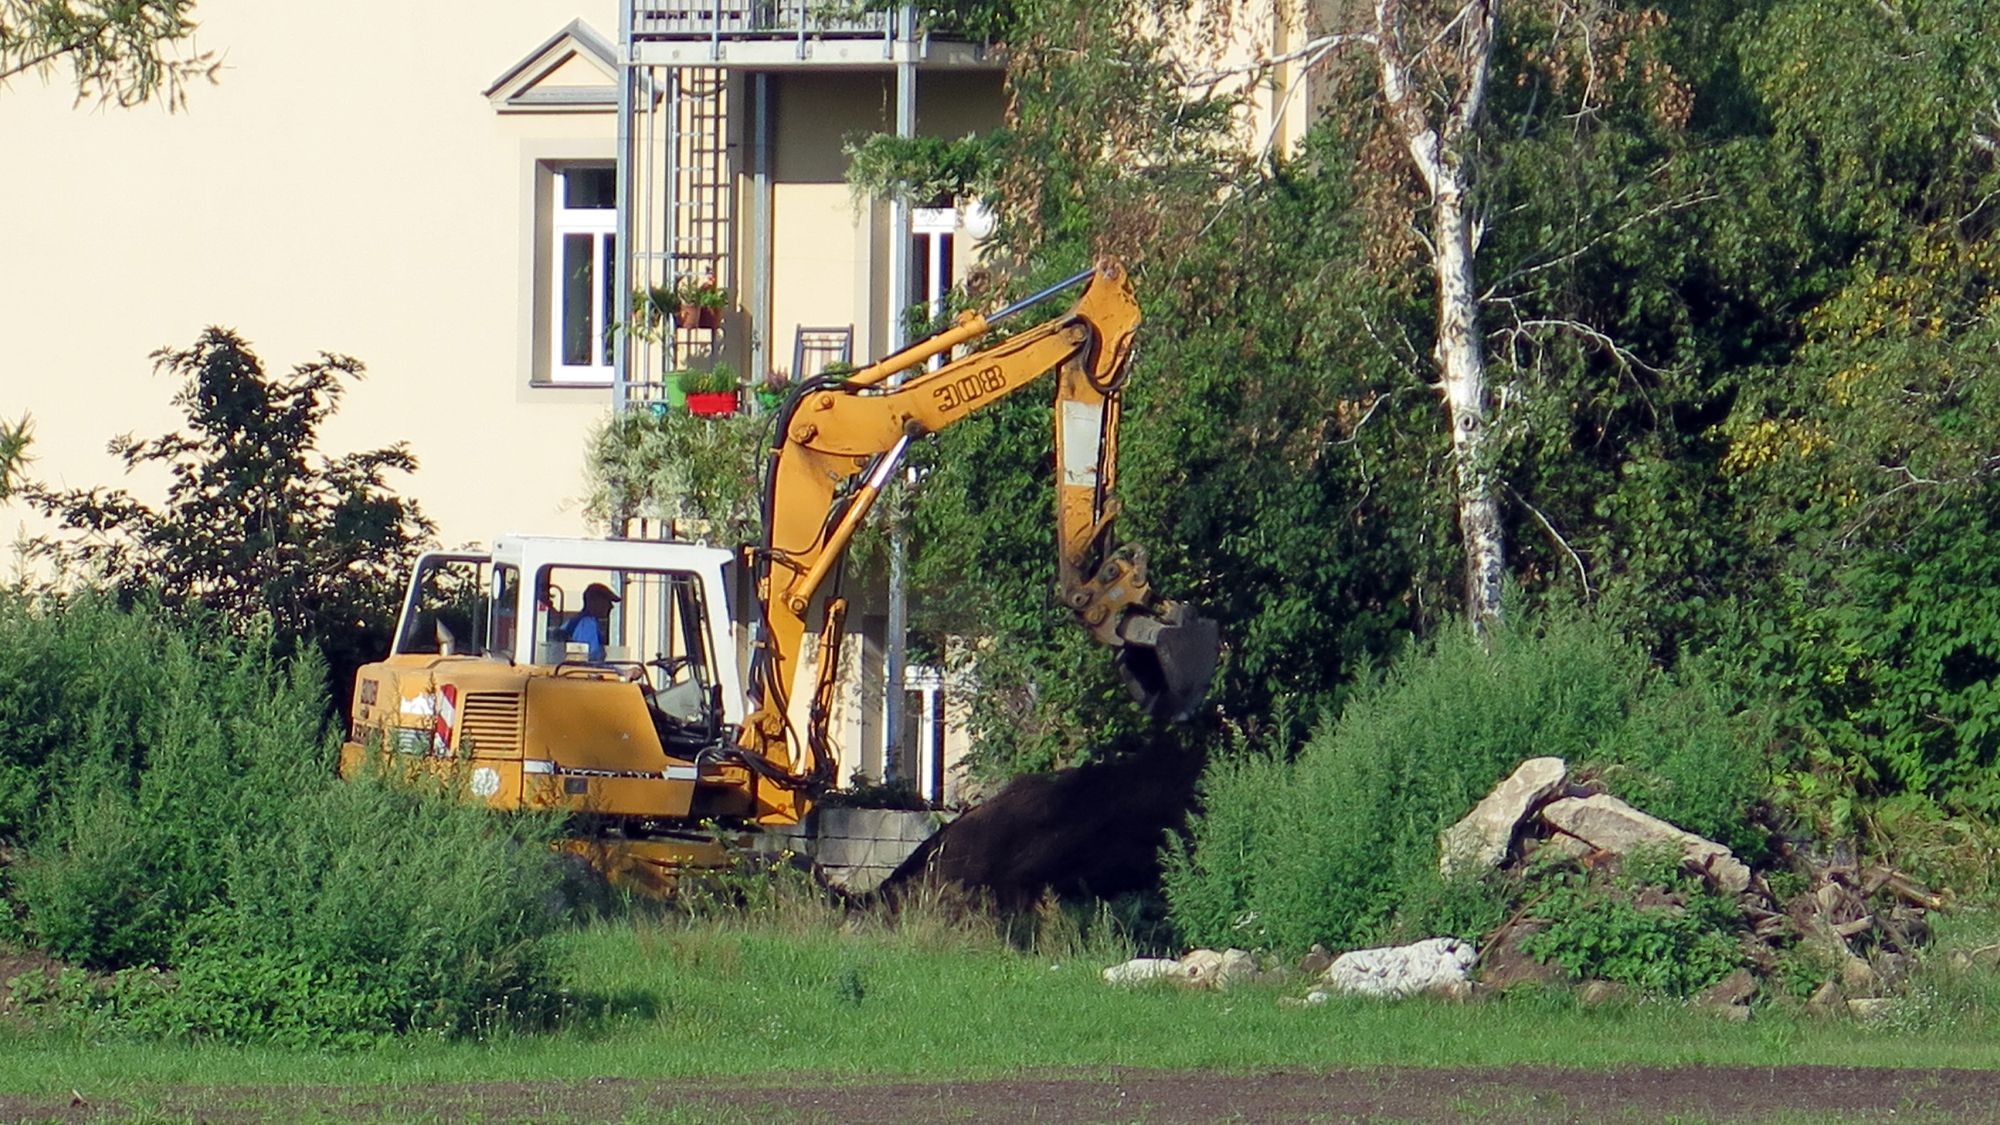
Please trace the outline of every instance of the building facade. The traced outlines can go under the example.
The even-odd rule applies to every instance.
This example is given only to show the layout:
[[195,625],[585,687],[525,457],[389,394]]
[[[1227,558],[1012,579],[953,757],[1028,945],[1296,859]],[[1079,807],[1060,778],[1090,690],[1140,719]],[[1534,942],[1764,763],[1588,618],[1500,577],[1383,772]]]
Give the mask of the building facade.
[[[846,143],[877,131],[954,138],[999,124],[1003,111],[1002,66],[987,45],[926,32],[909,9],[865,13],[805,0],[503,0],[477,8],[351,0],[336,12],[243,0],[202,0],[196,46],[224,59],[218,84],[192,90],[185,112],[78,107],[68,86],[25,77],[0,92],[0,131],[14,171],[0,181],[0,417],[34,416],[34,475],[56,487],[123,486],[155,499],[164,480],[126,481],[105,443],[116,435],[166,433],[181,421],[148,356],[158,348],[187,346],[211,323],[237,329],[274,372],[328,351],[354,356],[369,368],[321,435],[329,451],[409,442],[422,468],[393,486],[421,501],[448,546],[485,541],[502,532],[586,534],[585,442],[613,411],[660,400],[666,371],[723,363],[747,379],[810,377],[835,360],[861,361],[894,350],[902,309],[946,290],[978,254],[964,206],[913,208],[857,198],[845,182]],[[890,740],[884,670],[895,613],[877,583],[857,601],[838,735],[850,772],[897,773],[942,791],[945,692],[933,670],[910,675],[902,739]],[[634,291],[692,285],[723,291],[720,325],[639,336],[618,332]],[[1275,17],[1239,21],[1229,43],[1197,43],[1191,52],[1248,59],[1292,48],[1302,31]],[[1284,145],[1303,124],[1306,103],[1277,84],[1262,92],[1244,137]],[[0,512],[20,535],[46,531],[17,505]],[[900,764],[884,762],[889,742],[908,747]]]

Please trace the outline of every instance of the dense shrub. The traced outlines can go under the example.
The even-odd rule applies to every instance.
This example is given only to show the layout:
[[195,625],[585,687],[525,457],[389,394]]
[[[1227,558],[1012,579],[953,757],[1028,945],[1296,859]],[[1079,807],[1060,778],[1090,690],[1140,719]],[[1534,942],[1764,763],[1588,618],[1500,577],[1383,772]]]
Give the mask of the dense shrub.
[[318,435],[364,367],[352,358],[324,353],[282,375],[271,373],[236,332],[211,326],[186,350],[162,349],[154,354],[155,368],[177,381],[173,404],[185,413],[186,429],[143,440],[129,435],[113,438],[109,448],[129,472],[161,473],[167,480],[164,502],[155,508],[122,488],[56,489],[30,482],[21,491],[28,504],[63,525],[63,533],[28,541],[28,552],[97,577],[128,596],[215,613],[235,624],[264,618],[283,655],[316,647],[333,669],[332,693],[342,704],[354,669],[387,649],[406,561],[430,539],[433,527],[414,503],[391,492],[390,474],[414,472],[416,461],[404,444],[330,457],[319,450]]
[[1293,761],[1266,756],[1218,760],[1203,779],[1202,811],[1192,818],[1187,842],[1168,851],[1166,887],[1175,921],[1190,942],[1300,948],[1314,942],[1352,946],[1406,934],[1456,933],[1472,937],[1495,923],[1509,889],[1501,879],[1446,885],[1436,873],[1438,833],[1465,813],[1524,758],[1550,754],[1601,771],[1608,785],[1689,827],[1740,847],[1753,843],[1745,819],[1764,782],[1756,757],[1732,738],[1726,715],[1712,692],[1662,676],[1604,622],[1576,614],[1554,614],[1535,626],[1496,627],[1483,645],[1462,631],[1444,635],[1431,650],[1400,662],[1380,686],[1357,696],[1336,720],[1323,721]]
[[229,840],[223,894],[186,930],[186,947],[175,962],[178,987],[134,1013],[140,1027],[173,1033],[306,1041],[412,1030],[466,1033],[545,1013],[553,998],[553,970],[544,941],[553,921],[555,866],[532,833],[497,831],[493,816],[438,795],[365,778],[350,784],[322,784],[292,803],[281,823],[267,836]]
[[[9,870],[10,893],[28,939],[56,956],[101,970],[165,968],[165,977],[131,977],[97,998],[120,1024],[143,1030],[231,1038],[333,1041],[413,1029],[464,1032],[537,1011],[555,994],[543,940],[553,927],[555,867],[545,846],[553,825],[530,819],[502,819],[455,801],[447,783],[418,788],[372,779],[343,784],[332,777],[333,738],[322,727],[323,668],[312,654],[286,666],[273,658],[270,629],[253,625],[245,636],[88,600],[39,608],[17,600],[0,612],[0,632],[42,654],[33,675],[0,674],[0,715],[22,715],[38,704],[48,730],[82,732],[76,742],[29,745],[33,760],[0,743],[0,756],[48,799],[47,814],[20,823],[21,856]],[[116,647],[92,648],[74,638],[119,639]],[[48,686],[92,682],[95,693]]]
[[[128,612],[88,599],[42,612],[18,606],[9,631],[31,635],[39,631],[117,642],[115,649],[90,649],[75,639],[43,644],[43,673],[62,679],[74,664],[93,682],[89,693],[44,694],[32,704],[58,709],[47,717],[53,728],[82,730],[86,738],[42,753],[48,818],[32,825],[17,880],[30,931],[51,953],[98,968],[166,961],[173,955],[179,927],[222,893],[225,874],[224,842],[270,834],[293,803],[330,777],[330,748],[322,729],[323,671],[315,658],[282,668],[271,656],[268,628],[239,641],[196,622],[177,627],[153,611]],[[0,680],[0,697],[15,696],[14,684]]]
[[19,843],[51,799],[88,762],[98,771],[128,769],[141,729],[159,711],[151,664],[174,641],[160,632],[146,616],[103,612],[94,603],[37,607],[18,593],[0,590],[0,842]]
[[[1522,951],[1560,966],[1574,977],[1609,980],[1645,991],[1685,997],[1715,982],[1742,964],[1741,915],[1736,903],[1698,876],[1682,871],[1678,854],[1668,851],[1650,855],[1634,853],[1614,878],[1593,878],[1576,872],[1551,874],[1552,883],[1530,912],[1544,927],[1522,940]],[[1651,890],[1663,900],[1648,904],[1641,892]]]

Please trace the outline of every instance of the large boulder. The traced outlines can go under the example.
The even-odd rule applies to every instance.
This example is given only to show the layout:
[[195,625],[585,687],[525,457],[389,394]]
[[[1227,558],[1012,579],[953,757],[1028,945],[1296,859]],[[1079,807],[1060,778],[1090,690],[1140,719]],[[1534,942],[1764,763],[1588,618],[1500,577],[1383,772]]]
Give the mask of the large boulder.
[[1322,1002],[1330,992],[1383,997],[1403,997],[1447,987],[1466,980],[1477,953],[1471,945],[1454,938],[1432,938],[1409,945],[1352,951],[1339,956],[1322,976],[1320,987],[1307,997],[1308,1002]]
[[1189,988],[1224,990],[1241,984],[1261,982],[1266,979],[1254,956],[1247,951],[1232,948],[1224,951],[1196,949],[1177,960],[1158,958],[1139,958],[1104,969],[1102,976],[1108,984],[1125,985],[1167,981]]
[[1188,972],[1179,960],[1165,958],[1137,958],[1104,969],[1102,975],[1107,984],[1126,985],[1147,983],[1164,980],[1185,982]]
[[1503,864],[1518,828],[1537,806],[1559,790],[1567,780],[1566,762],[1558,757],[1540,757],[1524,761],[1464,818],[1440,834],[1440,870],[1446,877],[1495,868]]
[[1542,807],[1541,818],[1550,827],[1602,851],[1623,856],[1648,845],[1665,845],[1679,849],[1687,863],[1700,870],[1718,887],[1732,893],[1741,893],[1748,887],[1751,871],[1724,846],[1696,835],[1636,809],[1610,795],[1601,794],[1580,798],[1561,798]]
[[1264,977],[1254,956],[1244,950],[1232,948],[1221,952],[1199,948],[1183,956],[1180,961],[1184,982],[1192,986],[1224,990],[1236,985],[1260,981]]

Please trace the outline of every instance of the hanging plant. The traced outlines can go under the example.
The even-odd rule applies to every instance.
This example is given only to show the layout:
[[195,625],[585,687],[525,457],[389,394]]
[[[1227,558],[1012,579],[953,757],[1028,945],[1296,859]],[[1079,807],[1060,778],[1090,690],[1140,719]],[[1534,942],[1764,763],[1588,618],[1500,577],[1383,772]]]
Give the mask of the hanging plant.
[[592,438],[586,470],[592,485],[587,509],[592,518],[616,532],[627,519],[640,516],[677,522],[684,528],[699,528],[702,539],[728,546],[755,539],[759,528],[760,473],[769,448],[763,419],[747,415],[703,419],[661,403],[655,409],[633,408],[609,419]]
[[932,136],[904,138],[878,133],[860,139],[850,138],[843,148],[850,161],[846,178],[857,197],[901,200],[921,206],[949,205],[953,200],[985,194],[995,141],[993,135],[969,135],[953,140]]
[[635,287],[632,293],[631,316],[628,328],[632,337],[652,341],[660,341],[665,323],[674,317],[680,305],[679,293],[669,287],[653,285]]

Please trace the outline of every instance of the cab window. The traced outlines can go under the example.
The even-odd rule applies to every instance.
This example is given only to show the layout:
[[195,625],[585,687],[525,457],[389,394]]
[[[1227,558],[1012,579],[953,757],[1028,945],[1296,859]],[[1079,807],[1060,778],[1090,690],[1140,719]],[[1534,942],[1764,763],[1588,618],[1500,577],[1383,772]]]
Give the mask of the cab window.
[[488,560],[482,557],[428,555],[420,559],[417,574],[402,615],[395,652],[417,654],[481,654],[488,648],[491,608]]
[[537,663],[550,664],[580,661],[643,664],[657,689],[690,678],[714,683],[702,580],[697,574],[677,571],[614,571],[552,567],[542,571],[536,607]]

